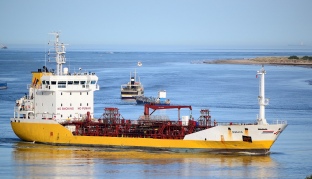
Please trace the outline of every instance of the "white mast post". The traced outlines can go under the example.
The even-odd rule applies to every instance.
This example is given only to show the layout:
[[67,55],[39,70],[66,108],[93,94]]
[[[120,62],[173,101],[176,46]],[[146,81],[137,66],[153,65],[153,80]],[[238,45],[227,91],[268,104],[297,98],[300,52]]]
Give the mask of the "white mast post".
[[259,115],[257,120],[258,122],[258,124],[268,124],[265,118],[265,106],[268,105],[269,101],[269,99],[265,98],[265,76],[266,72],[262,65],[262,69],[258,71],[257,70],[257,75],[262,75],[260,76],[259,87],[259,94],[258,98],[259,104]]
[[50,33],[54,35],[55,35],[56,41],[54,42],[54,46],[56,54],[56,57],[55,57],[57,65],[56,70],[56,75],[61,75],[63,74],[62,69],[62,64],[65,64],[66,63],[65,52],[66,54],[65,49],[65,44],[61,43],[60,45],[59,42],[59,32],[54,32],[56,33]]

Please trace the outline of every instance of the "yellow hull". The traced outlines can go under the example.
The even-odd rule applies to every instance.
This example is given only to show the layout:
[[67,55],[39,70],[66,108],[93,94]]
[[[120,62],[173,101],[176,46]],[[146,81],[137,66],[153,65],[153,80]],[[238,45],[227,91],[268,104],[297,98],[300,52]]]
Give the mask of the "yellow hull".
[[144,148],[167,149],[187,149],[205,151],[223,150],[230,151],[263,151],[267,152],[270,148],[273,145],[274,141],[268,140],[248,142],[238,141],[206,141],[192,140],[170,139],[163,139],[141,138],[117,137],[89,136],[75,136],[68,130],[59,124],[26,123],[11,122],[12,128],[16,135],[21,139],[27,141],[43,143],[63,145],[95,145],[100,146],[123,147],[140,147]]

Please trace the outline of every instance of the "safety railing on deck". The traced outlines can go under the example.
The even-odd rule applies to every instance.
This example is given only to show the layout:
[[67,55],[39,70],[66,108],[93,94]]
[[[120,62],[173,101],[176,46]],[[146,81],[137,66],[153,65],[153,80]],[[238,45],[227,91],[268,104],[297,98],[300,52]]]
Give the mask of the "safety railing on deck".
[[216,122],[216,125],[222,126],[235,125],[255,125],[258,123],[254,122],[243,123],[239,122]]
[[275,120],[271,123],[274,124],[287,124],[287,121],[285,120]]

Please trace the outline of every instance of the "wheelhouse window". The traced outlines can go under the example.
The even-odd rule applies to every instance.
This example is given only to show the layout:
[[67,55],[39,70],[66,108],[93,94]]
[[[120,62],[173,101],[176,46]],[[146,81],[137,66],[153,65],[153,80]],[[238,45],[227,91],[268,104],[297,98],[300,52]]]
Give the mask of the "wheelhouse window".
[[85,88],[87,86],[85,84],[87,83],[84,81],[80,81],[80,83],[82,86],[82,88]]
[[58,88],[66,88],[66,81],[58,81]]

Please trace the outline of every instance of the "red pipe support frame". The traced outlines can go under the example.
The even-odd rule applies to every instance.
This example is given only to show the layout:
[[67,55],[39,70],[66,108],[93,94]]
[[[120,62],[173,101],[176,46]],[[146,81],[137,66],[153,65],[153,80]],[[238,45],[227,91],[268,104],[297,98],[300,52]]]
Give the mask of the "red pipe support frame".
[[[163,109],[178,109],[178,120],[180,120],[180,109],[183,108],[189,108],[192,112],[192,106],[188,106],[172,105],[159,105],[149,104],[145,104],[144,107],[144,115],[152,115],[156,110]],[[150,113],[149,112],[150,107],[152,109],[154,109],[154,111]]]

